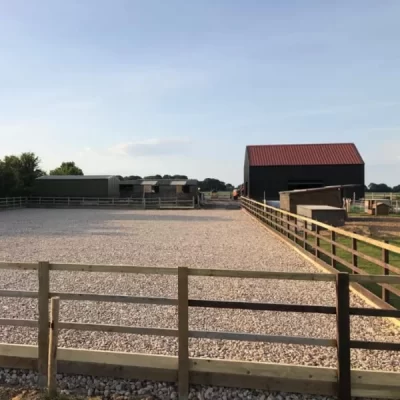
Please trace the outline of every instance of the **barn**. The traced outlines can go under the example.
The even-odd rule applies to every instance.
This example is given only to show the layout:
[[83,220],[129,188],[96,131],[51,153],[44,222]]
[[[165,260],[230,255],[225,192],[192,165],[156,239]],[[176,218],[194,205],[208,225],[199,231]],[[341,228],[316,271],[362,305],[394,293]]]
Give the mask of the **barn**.
[[98,198],[119,197],[119,186],[120,182],[118,177],[110,175],[88,175],[82,176],[76,175],[52,175],[48,176],[44,176],[36,179],[34,191],[35,196],[44,197],[94,197]]
[[354,191],[357,198],[364,197],[365,185],[365,164],[354,143],[333,143],[331,144],[305,144],[283,145],[258,145],[246,147],[244,167],[244,193],[251,198],[261,201],[264,197],[268,200],[279,200],[279,192],[301,189],[340,185],[356,185],[352,191],[351,198]]

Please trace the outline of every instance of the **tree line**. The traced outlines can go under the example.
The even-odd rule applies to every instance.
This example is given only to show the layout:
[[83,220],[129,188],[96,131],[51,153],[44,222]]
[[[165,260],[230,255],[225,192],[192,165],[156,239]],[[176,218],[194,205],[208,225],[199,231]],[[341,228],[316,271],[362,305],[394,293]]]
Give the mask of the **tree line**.
[[[36,179],[48,173],[40,168],[40,159],[35,153],[29,152],[18,155],[9,155],[0,160],[0,197],[28,196],[33,193],[34,185]],[[233,185],[226,183],[215,178],[208,178],[198,182],[201,191],[230,191],[234,189]],[[83,170],[76,165],[72,160],[67,162],[62,162],[60,166],[54,169],[49,171],[49,175],[84,175]],[[121,180],[154,179],[154,180],[165,179],[178,179],[185,180],[189,178],[185,175],[162,175],[158,174],[143,177],[136,175],[121,177],[123,176],[117,176]]]
[[366,191],[371,192],[389,193],[390,192],[396,193],[400,193],[400,184],[392,187],[387,185],[387,184],[382,183],[378,184],[374,183],[370,183],[366,188]]

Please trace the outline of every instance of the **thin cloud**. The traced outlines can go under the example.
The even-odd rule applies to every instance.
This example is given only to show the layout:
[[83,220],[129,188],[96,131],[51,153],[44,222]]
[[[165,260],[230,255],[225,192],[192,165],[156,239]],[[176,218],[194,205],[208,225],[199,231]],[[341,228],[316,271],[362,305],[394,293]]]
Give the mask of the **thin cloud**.
[[121,143],[117,144],[109,149],[110,153],[117,155],[130,156],[138,156],[145,157],[178,155],[188,150],[190,144],[190,140],[186,138],[177,138],[159,139],[155,138],[140,141]]
[[281,113],[271,114],[271,116],[286,117],[302,117],[324,115],[331,115],[345,113],[350,113],[382,108],[395,107],[400,106],[400,102],[375,102],[377,103],[356,104],[352,104],[341,106],[336,106],[326,107],[311,109],[306,109]]

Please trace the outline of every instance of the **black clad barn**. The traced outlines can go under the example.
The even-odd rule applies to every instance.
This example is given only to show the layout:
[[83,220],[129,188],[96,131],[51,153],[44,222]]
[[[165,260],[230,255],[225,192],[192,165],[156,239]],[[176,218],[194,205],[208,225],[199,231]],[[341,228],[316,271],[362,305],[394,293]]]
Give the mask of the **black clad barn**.
[[366,166],[355,145],[351,143],[336,143],[334,144],[308,144],[286,145],[259,145],[246,147],[244,169],[244,193],[251,198],[261,201],[264,197],[268,200],[279,200],[279,192],[284,191],[336,185],[359,185],[348,189],[349,193],[345,193],[346,197],[353,197],[354,191],[357,198],[364,197],[365,185],[364,171]]

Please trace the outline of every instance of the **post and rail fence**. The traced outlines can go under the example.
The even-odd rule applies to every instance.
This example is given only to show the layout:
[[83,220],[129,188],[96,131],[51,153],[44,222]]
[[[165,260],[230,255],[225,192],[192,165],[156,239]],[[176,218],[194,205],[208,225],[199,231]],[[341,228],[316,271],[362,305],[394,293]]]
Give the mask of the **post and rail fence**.
[[[241,203],[243,208],[274,232],[292,243],[327,269],[332,272],[340,271],[363,276],[373,275],[400,276],[400,247],[388,243],[363,236],[295,214],[256,201],[242,196]],[[379,307],[389,309],[400,309],[400,285],[381,281],[372,283],[368,282],[358,282],[353,284],[360,292]]]
[[27,197],[8,197],[4,198],[0,198],[0,212],[1,210],[12,209],[23,208],[27,206]]
[[[400,373],[351,369],[350,356],[351,349],[360,349],[400,351],[400,343],[374,342],[351,339],[350,316],[359,316],[400,318],[400,310],[351,307],[349,299],[349,284],[356,283],[400,284],[400,276],[352,274],[340,272],[336,274],[326,273],[303,273],[194,268],[180,267],[176,268],[109,265],[64,264],[44,262],[33,263],[14,263],[0,262],[0,270],[38,271],[39,291],[0,290],[0,296],[11,298],[27,298],[38,299],[38,320],[0,318],[0,325],[38,328],[38,346],[0,344],[0,366],[5,368],[38,369],[40,385],[54,394],[56,390],[56,373],[76,373],[101,376],[129,377],[136,379],[178,382],[179,400],[188,400],[189,384],[199,384],[338,396],[339,400],[350,400],[351,396],[398,399],[400,395]],[[189,324],[190,309],[197,307],[207,308],[324,314],[336,315],[336,335],[332,338],[319,338],[213,331],[203,331],[191,330]],[[336,306],[330,306],[194,299],[189,297],[189,283],[192,276],[201,277],[335,282],[336,286]],[[190,357],[189,338],[259,342],[330,347],[337,349],[337,368],[317,367]],[[115,273],[169,275],[176,276],[178,283],[177,298],[143,297],[122,295],[56,292],[50,290],[51,275],[53,271],[100,273]],[[59,321],[59,302],[76,301],[148,304],[174,306],[178,308],[178,329],[98,324]],[[175,337],[178,341],[178,356],[166,356],[77,349],[57,348],[58,331],[63,329],[83,331],[95,331]],[[49,316],[49,300],[51,304],[51,316]]]
[[142,209],[194,209],[198,205],[195,197],[188,199],[183,199],[176,197],[142,198],[109,198],[75,197],[15,197],[11,198],[0,198],[0,210],[5,209],[12,209],[28,207],[29,208],[119,208]]

